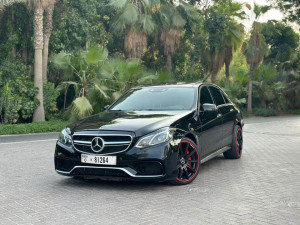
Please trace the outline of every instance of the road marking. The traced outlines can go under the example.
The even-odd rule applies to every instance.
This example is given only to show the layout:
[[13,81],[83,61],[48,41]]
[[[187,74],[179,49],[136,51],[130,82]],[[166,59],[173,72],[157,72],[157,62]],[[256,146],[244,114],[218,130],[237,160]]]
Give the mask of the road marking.
[[26,141],[14,142],[0,143],[0,145],[11,144],[27,143],[41,142],[52,141],[57,140],[58,139],[48,139],[46,140],[40,140]]

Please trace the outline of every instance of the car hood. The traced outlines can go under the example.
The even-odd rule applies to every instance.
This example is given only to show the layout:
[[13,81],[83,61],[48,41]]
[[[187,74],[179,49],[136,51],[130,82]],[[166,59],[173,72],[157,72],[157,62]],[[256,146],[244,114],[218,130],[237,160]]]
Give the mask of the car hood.
[[119,112],[106,111],[77,122],[70,126],[72,131],[73,132],[87,130],[98,130],[121,131],[127,131],[134,132],[138,136],[143,135],[164,127],[170,126],[180,119],[193,113],[193,111],[143,111],[127,112],[123,111]]

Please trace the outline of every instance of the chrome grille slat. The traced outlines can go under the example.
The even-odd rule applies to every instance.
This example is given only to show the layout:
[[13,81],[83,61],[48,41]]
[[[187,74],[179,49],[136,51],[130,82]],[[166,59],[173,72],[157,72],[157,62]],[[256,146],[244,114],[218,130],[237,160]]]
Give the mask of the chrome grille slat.
[[[133,139],[133,135],[121,133],[99,133],[99,131],[83,131],[79,132],[75,132],[72,136],[74,149],[80,152],[84,153],[88,153],[100,155],[106,155],[113,154],[125,151],[129,148],[131,144]],[[92,139],[96,137],[101,137],[103,140],[104,147],[102,151],[98,153],[99,152],[94,152],[91,147]]]
[[74,143],[79,144],[86,144],[90,145],[92,143],[89,141],[85,141],[75,140]]

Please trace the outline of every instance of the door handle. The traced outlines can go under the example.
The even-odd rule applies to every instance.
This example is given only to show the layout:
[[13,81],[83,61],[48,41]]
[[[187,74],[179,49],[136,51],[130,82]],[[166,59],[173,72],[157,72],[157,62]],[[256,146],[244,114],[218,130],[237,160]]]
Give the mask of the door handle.
[[222,116],[222,114],[218,114],[217,117],[218,118]]

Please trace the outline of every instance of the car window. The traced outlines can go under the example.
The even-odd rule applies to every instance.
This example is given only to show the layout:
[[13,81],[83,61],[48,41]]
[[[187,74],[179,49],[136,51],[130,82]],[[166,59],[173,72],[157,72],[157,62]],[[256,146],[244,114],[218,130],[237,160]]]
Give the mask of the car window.
[[121,97],[114,103],[109,110],[134,111],[151,111],[186,110],[190,110],[196,107],[197,95],[197,89],[193,87],[186,87],[158,86],[156,87],[150,87],[138,88],[129,90],[126,94]]
[[210,93],[207,87],[206,86],[202,86],[204,87],[201,87],[200,92],[200,109],[203,110],[203,104],[207,103],[212,104],[214,104]]
[[217,106],[220,105],[225,104],[223,97],[219,89],[215,87],[210,86],[209,88],[212,94],[214,99]]
[[226,95],[222,92],[221,92],[225,101],[226,105],[227,103],[231,103],[230,102]]

